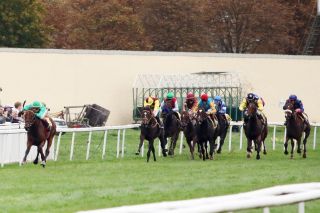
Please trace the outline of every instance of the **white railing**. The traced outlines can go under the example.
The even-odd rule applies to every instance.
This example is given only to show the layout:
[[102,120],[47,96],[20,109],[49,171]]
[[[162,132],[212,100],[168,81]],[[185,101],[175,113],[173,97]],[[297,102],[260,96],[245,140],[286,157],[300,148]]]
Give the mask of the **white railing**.
[[[133,124],[129,125],[97,127],[87,128],[63,128],[56,130],[60,133],[54,139],[50,152],[49,159],[58,160],[60,145],[62,134],[64,132],[72,133],[72,136],[70,148],[70,154],[69,159],[73,161],[76,133],[83,132],[88,132],[88,140],[86,152],[86,160],[90,159],[90,151],[92,132],[100,131],[104,132],[102,152],[101,155],[102,159],[105,159],[108,134],[108,130],[118,130],[117,137],[116,158],[124,157],[125,139],[126,129],[137,128],[141,125],[138,124]],[[0,162],[2,167],[8,163],[18,162],[21,163],[26,147],[26,133],[22,126],[18,125],[12,125],[10,126],[0,126]],[[243,149],[243,138],[245,138],[243,134],[243,122],[231,122],[228,135],[226,139],[226,143],[228,140],[228,147],[229,153],[232,149],[232,126],[239,126],[240,131],[239,138],[239,149]],[[273,127],[272,138],[272,147],[275,151],[276,139],[276,129],[280,127],[285,128],[282,122],[268,122],[269,127]],[[316,147],[317,129],[320,125],[319,123],[313,123],[314,128],[313,137],[313,149],[317,148]],[[182,154],[183,150],[184,136],[181,131],[180,137],[179,154]],[[29,154],[28,161],[35,157],[36,149],[34,146]],[[162,156],[160,142],[158,144],[158,155]],[[143,158],[144,154],[144,146],[142,146],[141,155]],[[283,141],[284,141],[286,136],[286,128]],[[55,142],[57,143],[55,147]]]
[[263,208],[264,213],[270,212],[269,207],[298,203],[298,213],[305,213],[305,202],[313,200],[320,199],[320,182],[308,183],[276,186],[269,188],[262,189],[254,191],[230,195],[195,199],[178,201],[174,201],[155,203],[141,205],[127,206],[104,209],[88,211],[82,211],[79,213],[128,213],[126,212],[135,213],[145,213],[149,212],[158,213],[168,212],[173,213],[191,213],[195,212],[199,213],[228,212],[248,209]]
[[[89,158],[92,132],[100,131],[104,131],[103,147],[102,154],[102,159],[104,159],[106,152],[107,138],[108,130],[118,130],[117,143],[117,159],[120,155],[120,148],[121,150],[121,157],[124,157],[124,153],[125,139],[126,129],[136,128],[140,126],[139,124],[131,124],[133,125],[111,126],[100,127],[82,128],[58,128],[57,131],[59,134],[54,139],[50,150],[50,154],[48,157],[49,160],[57,160],[58,158],[61,138],[63,132],[72,132],[72,137],[70,155],[70,160],[72,160],[74,151],[75,134],[78,132],[89,132],[86,154],[86,160],[90,159]],[[15,125],[11,126],[0,126],[0,163],[2,168],[5,164],[19,162],[20,166],[26,149],[27,136],[26,131],[22,128],[24,126]],[[28,156],[27,160],[30,161],[34,159],[36,155],[36,148],[37,147],[33,146]],[[56,149],[54,149],[56,139],[57,141]],[[121,135],[122,139],[121,148],[120,147]]]

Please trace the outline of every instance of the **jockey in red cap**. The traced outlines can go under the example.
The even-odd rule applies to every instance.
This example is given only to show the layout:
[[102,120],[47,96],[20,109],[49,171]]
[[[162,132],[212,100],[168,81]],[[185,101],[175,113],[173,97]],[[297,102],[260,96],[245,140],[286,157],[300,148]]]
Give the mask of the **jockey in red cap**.
[[211,98],[210,99],[206,93],[204,93],[201,95],[201,99],[198,105],[198,108],[203,108],[212,120],[213,121],[215,126],[218,124],[216,123],[218,123],[215,115],[216,111],[215,105],[213,100]]

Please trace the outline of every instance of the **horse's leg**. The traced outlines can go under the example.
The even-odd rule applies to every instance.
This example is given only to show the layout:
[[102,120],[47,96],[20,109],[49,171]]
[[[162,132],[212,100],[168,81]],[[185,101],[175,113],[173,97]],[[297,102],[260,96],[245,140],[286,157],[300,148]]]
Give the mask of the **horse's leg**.
[[189,147],[191,156],[191,159],[194,160],[194,147],[191,143],[192,140],[191,139],[187,139],[187,143]]
[[263,140],[262,142],[264,150],[263,153],[265,156],[267,153],[266,146],[265,145],[265,141]]
[[23,162],[21,163],[25,164],[26,162],[27,157],[30,151],[32,144],[32,143],[28,141],[27,144],[27,148],[25,152],[25,157],[24,155]]
[[45,156],[43,152],[43,147],[45,143],[46,142],[42,142],[38,147],[38,152],[40,153],[42,162],[41,163],[41,164],[43,167],[44,168],[46,164],[46,160]]
[[35,160],[33,162],[35,165],[38,164],[39,150],[37,148],[37,154]]
[[49,157],[50,150],[52,143],[54,135],[50,135],[49,139],[48,137],[46,152],[45,150],[45,160],[46,162],[48,155]]
[[303,140],[303,158],[306,158],[306,146],[307,138],[309,137],[311,129],[310,126],[308,126],[305,131],[305,136]]
[[222,148],[223,147],[227,132],[227,129],[225,130],[224,131],[221,135],[220,137],[220,141],[219,150],[218,148],[217,153],[219,153],[220,155]]
[[151,150],[153,154],[154,161],[156,161],[156,157],[154,145],[154,140],[152,140],[151,143]]
[[203,143],[207,143],[207,141],[203,142],[202,140],[201,147],[201,151],[203,160],[204,162],[206,158],[205,153],[205,144]]
[[208,150],[208,141],[205,141],[205,155],[206,159],[209,159]]
[[215,139],[211,139],[209,142],[210,146],[210,153],[209,151],[210,156],[210,160],[213,160],[213,156],[215,144],[214,141],[215,143]]
[[297,139],[297,153],[301,154],[301,137]]
[[165,142],[163,131],[161,130],[160,134],[158,138],[159,138],[162,151],[163,156],[166,157],[167,155],[166,151],[167,153],[167,151],[165,147],[166,143],[166,140]]
[[252,150],[252,144],[251,146],[252,141],[249,139],[247,139],[247,158],[251,158],[251,152],[252,154],[251,148]]
[[172,148],[173,146],[172,151],[172,155],[174,155],[174,151],[176,146],[177,141],[179,137],[179,131],[177,134],[173,136],[171,140],[172,140]]
[[256,159],[259,160],[260,158],[261,144],[262,143],[261,138],[257,138],[259,139],[255,140],[255,142],[257,149],[257,154]]
[[152,148],[151,147],[152,142],[150,141],[149,141],[147,155],[147,162],[149,162],[150,154]]
[[288,141],[289,139],[287,135],[285,141],[284,146],[285,150],[284,153],[286,155],[288,155],[288,149],[287,151],[288,145]]
[[140,141],[138,149],[136,153],[134,154],[139,155],[140,154],[141,148],[143,144],[143,142],[145,138],[146,137],[142,134],[140,134]]
[[291,154],[290,158],[293,159],[294,143],[294,141],[295,140],[291,139]]

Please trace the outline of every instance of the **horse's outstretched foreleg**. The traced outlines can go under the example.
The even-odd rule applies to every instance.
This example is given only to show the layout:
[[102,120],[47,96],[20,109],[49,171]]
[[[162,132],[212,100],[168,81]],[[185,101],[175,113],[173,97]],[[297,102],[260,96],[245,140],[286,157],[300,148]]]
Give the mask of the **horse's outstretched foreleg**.
[[306,146],[307,138],[309,137],[311,129],[310,126],[308,126],[305,131],[305,136],[303,140],[303,158],[306,158]]
[[143,144],[143,142],[145,138],[145,137],[141,132],[140,137],[140,141],[138,149],[136,153],[134,154],[139,155],[140,154],[141,148]]
[[165,146],[166,146],[166,141],[164,137],[163,133],[161,133],[158,138],[159,138],[162,151],[163,156],[166,157],[167,155],[167,151],[168,151]]
[[297,153],[301,154],[301,137],[297,139]]
[[295,144],[293,139],[291,139],[291,154],[290,158],[293,159],[294,145]]
[[48,139],[47,143],[47,147],[45,153],[45,161],[46,161],[50,153],[50,148],[51,148],[54,135],[51,135]]
[[288,155],[288,148],[287,150],[288,146],[288,142],[289,138],[287,136],[285,140],[284,147],[285,151],[284,152],[285,155]]
[[220,137],[219,150],[218,148],[217,153],[219,153],[220,154],[222,150],[222,148],[224,144],[227,132],[227,130],[226,128]]
[[30,151],[32,144],[33,143],[28,142],[27,144],[27,148],[25,152],[25,155],[22,162],[24,165],[26,163],[27,157]]

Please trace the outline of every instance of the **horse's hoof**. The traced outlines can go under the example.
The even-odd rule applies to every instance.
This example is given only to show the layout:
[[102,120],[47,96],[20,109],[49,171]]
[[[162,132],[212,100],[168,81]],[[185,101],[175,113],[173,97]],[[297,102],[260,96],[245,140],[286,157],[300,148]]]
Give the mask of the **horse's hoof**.
[[256,158],[258,160],[260,160],[260,155],[257,155]]
[[221,149],[218,149],[217,152],[219,154],[221,154]]
[[33,161],[33,164],[36,164],[34,165],[38,164],[38,161]]
[[268,153],[265,151],[262,153],[265,155]]
[[299,149],[298,148],[297,153],[301,154],[301,149]]
[[167,155],[164,151],[163,156],[163,157],[167,157]]
[[213,160],[213,156],[210,156],[210,160]]
[[251,154],[249,153],[247,153],[247,158],[251,158]]
[[200,153],[199,158],[202,159],[202,155]]
[[47,162],[43,161],[42,160],[41,165],[44,169],[46,165],[46,163]]
[[285,151],[284,154],[287,155],[288,155],[288,151]]
[[292,156],[291,154],[290,159],[293,159],[293,155]]
[[25,165],[27,162],[26,161],[22,161],[22,165]]
[[140,152],[136,152],[135,155],[140,155]]
[[306,153],[304,153],[303,156],[303,158],[306,158]]

